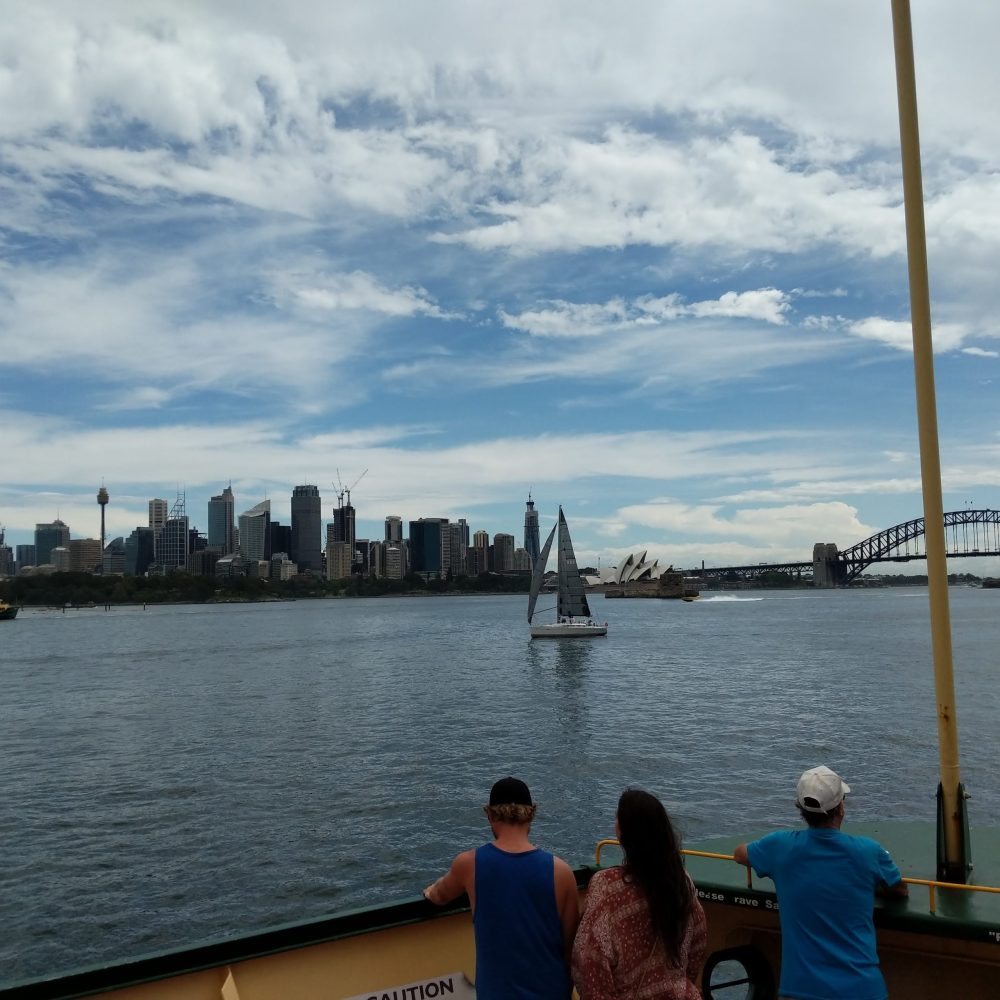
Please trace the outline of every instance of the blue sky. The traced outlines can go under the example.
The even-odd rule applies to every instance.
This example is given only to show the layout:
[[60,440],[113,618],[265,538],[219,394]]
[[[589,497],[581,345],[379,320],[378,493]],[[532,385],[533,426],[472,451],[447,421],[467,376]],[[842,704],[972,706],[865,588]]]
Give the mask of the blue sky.
[[[473,529],[520,533],[529,488],[546,525],[564,505],[581,562],[608,565],[639,548],[679,566],[807,559],[816,540],[848,545],[921,513],[889,2],[472,3],[36,2],[6,9],[0,28],[0,414],[4,429],[0,516],[10,543],[30,542],[34,523],[61,515],[76,537],[98,534],[97,487],[107,484],[111,536],[145,522],[147,500],[185,490],[192,522],[205,530],[207,498],[232,480],[239,512],[267,497],[286,524],[292,486],[315,482],[330,516],[338,471],[346,485],[368,470],[354,492],[359,535],[380,536],[385,515],[467,517]],[[1000,8],[970,0],[913,2],[946,509],[1000,506],[1000,334],[996,304],[1000,233],[1000,68],[995,57]]]

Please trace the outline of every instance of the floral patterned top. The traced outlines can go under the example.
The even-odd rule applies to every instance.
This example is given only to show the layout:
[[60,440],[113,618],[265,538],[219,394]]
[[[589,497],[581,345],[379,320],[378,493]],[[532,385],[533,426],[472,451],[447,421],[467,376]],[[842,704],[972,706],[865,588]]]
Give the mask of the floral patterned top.
[[706,952],[706,921],[696,890],[691,882],[692,903],[680,950],[680,966],[674,967],[668,962],[662,941],[654,934],[645,897],[632,882],[626,880],[621,866],[596,872],[590,881],[582,920],[574,942],[572,957],[573,979],[582,1000],[702,1000],[697,982]]

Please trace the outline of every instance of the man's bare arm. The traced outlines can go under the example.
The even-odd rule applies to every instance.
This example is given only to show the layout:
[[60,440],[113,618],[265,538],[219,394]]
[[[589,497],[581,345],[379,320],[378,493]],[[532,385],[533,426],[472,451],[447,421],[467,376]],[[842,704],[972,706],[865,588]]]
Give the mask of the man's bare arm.
[[738,845],[734,850],[733,855],[735,863],[745,866],[743,867],[750,867],[746,843]]
[[557,908],[562,928],[564,949],[567,965],[570,961],[573,943],[580,920],[579,905],[579,895],[575,875],[567,863],[556,856],[554,860],[554,874]]
[[471,901],[474,872],[474,852],[468,851],[457,856],[447,872],[423,890],[423,896],[436,905],[444,905],[459,897],[464,893],[468,893]]
[[877,889],[877,894],[890,898],[906,898],[909,894],[908,885],[901,880],[890,886],[883,883]]

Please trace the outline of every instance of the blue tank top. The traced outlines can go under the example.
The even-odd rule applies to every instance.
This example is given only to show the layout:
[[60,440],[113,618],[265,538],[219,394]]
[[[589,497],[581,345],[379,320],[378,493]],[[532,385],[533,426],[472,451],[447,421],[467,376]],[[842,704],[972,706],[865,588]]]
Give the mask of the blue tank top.
[[475,850],[475,901],[474,924],[476,947],[476,1000],[567,1000],[571,993],[571,981],[564,957],[562,930],[556,902],[553,855],[537,848],[523,853],[507,853],[489,843]]

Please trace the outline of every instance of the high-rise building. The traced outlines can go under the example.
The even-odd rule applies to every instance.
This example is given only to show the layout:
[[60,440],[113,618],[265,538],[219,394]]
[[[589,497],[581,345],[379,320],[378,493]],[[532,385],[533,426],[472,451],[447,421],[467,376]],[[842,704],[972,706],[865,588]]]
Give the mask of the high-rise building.
[[335,541],[347,543],[353,547],[356,540],[356,515],[355,508],[348,503],[334,508],[334,535]]
[[384,562],[384,576],[391,580],[402,580],[405,574],[405,558],[404,549],[401,543],[386,542],[383,552]]
[[71,568],[71,556],[70,549],[66,546],[56,546],[51,549],[48,556],[49,563],[53,566],[56,572],[69,572]]
[[100,572],[103,567],[103,550],[100,539],[86,538],[88,539],[72,539],[68,546],[70,553],[70,568],[71,572],[91,573]]
[[345,579],[351,576],[353,556],[353,550],[346,542],[334,541],[329,541],[326,550],[326,573],[329,580]]
[[[475,553],[475,575],[482,573],[489,572],[492,568],[489,557],[490,551],[490,545],[488,533],[484,530],[478,530],[473,537],[473,550]],[[470,575],[472,575],[472,571],[470,567]]]
[[422,518],[409,522],[410,568],[412,572],[427,576],[441,576],[445,571],[443,554],[446,543],[446,527],[449,523],[447,518]]
[[529,491],[526,507],[524,522],[524,536],[523,547],[527,551],[531,567],[533,568],[538,559],[540,552],[539,520],[538,512],[534,510],[534,504]]
[[105,547],[102,558],[104,575],[123,575],[126,571],[126,550],[125,539],[120,536],[111,540]]
[[223,555],[231,554],[236,551],[235,536],[235,497],[230,484],[218,495],[211,497],[208,503],[208,544],[213,547],[218,548]]
[[109,542],[103,551],[103,575],[122,575],[127,571],[126,546],[124,537],[117,537]]
[[148,526],[154,530],[154,532],[159,531],[165,523],[169,515],[169,505],[167,501],[162,499],[151,499],[148,504]]
[[0,525],[0,577],[13,576],[15,572],[15,563],[13,550],[5,542],[5,529]]
[[529,572],[532,568],[530,557],[526,549],[521,547],[515,549],[513,557],[513,570],[520,572]]
[[36,565],[43,565],[51,563],[51,550],[57,547],[68,549],[70,538],[70,531],[67,525],[58,518],[50,523],[37,523],[35,529]]
[[32,544],[24,544],[15,546],[16,563],[18,572],[25,567],[36,565],[36,547]]
[[291,560],[297,564],[300,571],[312,570],[321,573],[323,568],[322,541],[322,518],[320,493],[316,485],[302,485],[294,487],[291,499],[291,548],[289,553]]
[[392,543],[400,543],[403,537],[402,518],[396,515],[390,515],[385,518],[385,541]]
[[514,536],[506,533],[496,533],[493,541],[494,559],[494,571],[499,572],[508,572],[513,570]]
[[270,500],[264,500],[239,516],[240,552],[245,562],[270,560],[269,546],[270,538]]
[[[154,538],[155,561],[164,573],[187,572],[190,543],[190,525],[186,510],[186,501],[184,493],[179,493],[165,520],[158,530],[153,526]],[[150,501],[150,517],[159,516],[159,508],[154,512],[153,505],[164,501]]]
[[155,558],[155,534],[152,528],[140,526],[134,529],[125,542],[125,572],[135,576],[144,576]]
[[447,544],[445,550],[444,570],[446,574],[450,572],[453,576],[465,575],[467,571],[467,556],[468,526],[463,518],[457,523],[448,523],[446,530],[446,536]]
[[284,554],[287,559],[292,549],[293,539],[293,532],[291,526],[283,525],[273,520],[270,524],[270,531],[269,550],[272,558],[278,554]]

